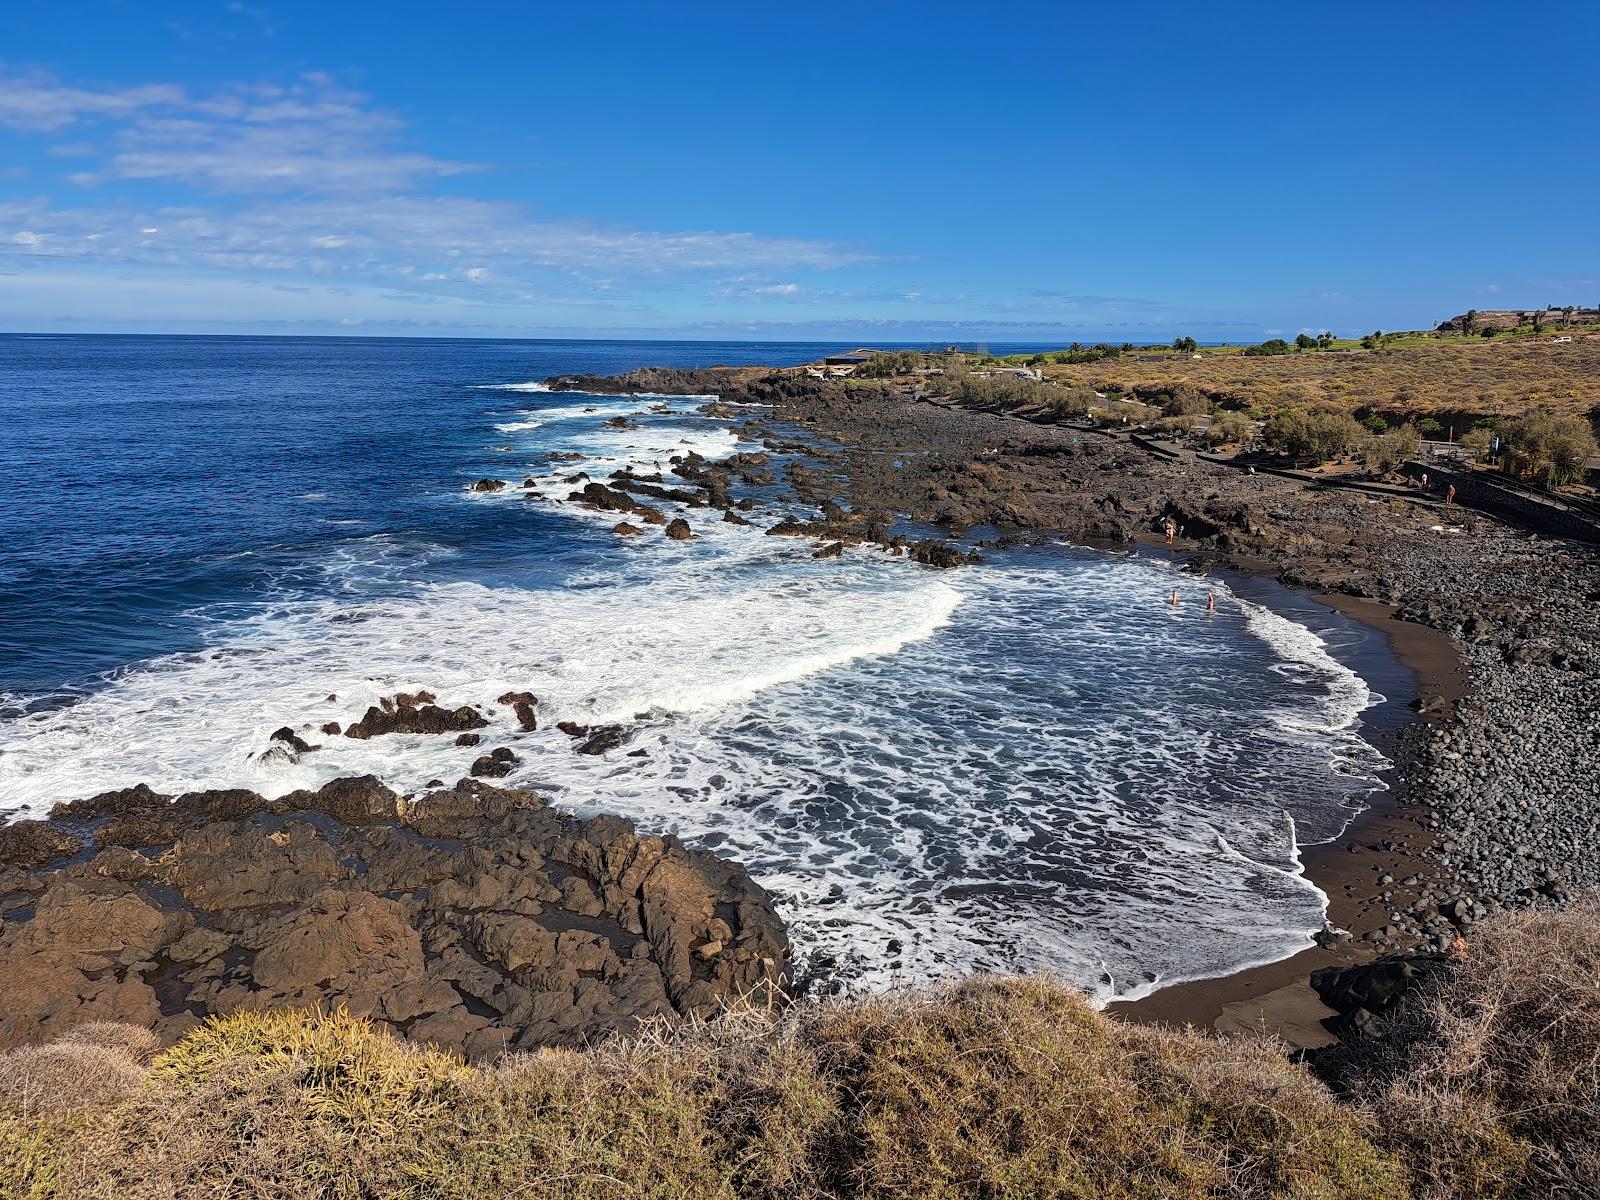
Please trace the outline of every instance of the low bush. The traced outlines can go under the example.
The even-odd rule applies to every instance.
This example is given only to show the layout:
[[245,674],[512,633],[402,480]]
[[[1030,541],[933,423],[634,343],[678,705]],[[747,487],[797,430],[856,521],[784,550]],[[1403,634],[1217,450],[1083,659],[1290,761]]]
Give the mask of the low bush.
[[1205,434],[1206,440],[1215,446],[1246,443],[1255,437],[1258,428],[1255,422],[1243,413],[1237,412],[1224,412],[1213,419]]
[[1309,459],[1317,464],[1347,455],[1366,435],[1366,430],[1348,414],[1329,410],[1296,408],[1277,410],[1266,423],[1262,434],[1267,444],[1298,459]]
[[1537,478],[1548,486],[1561,486],[1584,478],[1588,461],[1598,452],[1593,426],[1584,416],[1559,415],[1548,410],[1539,410],[1506,424],[1502,436],[1506,470],[1527,478]]
[[1405,425],[1397,428],[1379,432],[1362,440],[1358,449],[1365,470],[1371,475],[1383,475],[1393,470],[1403,462],[1416,456],[1420,449],[1420,438],[1414,425]]
[[1189,385],[1178,385],[1161,403],[1162,412],[1169,417],[1183,416],[1190,417],[1204,415],[1210,411],[1211,403],[1205,395]]

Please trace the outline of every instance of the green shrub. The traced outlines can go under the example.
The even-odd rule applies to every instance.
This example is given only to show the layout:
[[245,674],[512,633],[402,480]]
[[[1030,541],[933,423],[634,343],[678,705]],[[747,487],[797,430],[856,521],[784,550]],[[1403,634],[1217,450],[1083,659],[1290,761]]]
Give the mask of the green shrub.
[[1160,403],[1164,415],[1171,417],[1190,417],[1203,415],[1211,411],[1211,403],[1205,395],[1189,385],[1179,385]]
[[1303,458],[1322,463],[1348,454],[1365,435],[1363,428],[1348,414],[1326,410],[1294,408],[1277,410],[1267,421],[1263,433],[1267,444],[1296,458]]
[[1589,459],[1597,453],[1594,431],[1587,418],[1571,415],[1558,415],[1548,410],[1540,410],[1507,423],[1502,435],[1506,470],[1527,478],[1538,478],[1549,486],[1559,486],[1582,479]]

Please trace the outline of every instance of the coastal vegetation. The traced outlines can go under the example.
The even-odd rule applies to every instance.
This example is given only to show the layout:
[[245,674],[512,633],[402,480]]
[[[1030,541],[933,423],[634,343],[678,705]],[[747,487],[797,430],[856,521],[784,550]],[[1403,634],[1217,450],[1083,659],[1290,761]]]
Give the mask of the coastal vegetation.
[[1600,337],[1579,334],[1565,344],[1542,338],[1449,338],[1443,335],[1372,335],[1372,349],[1338,341],[1311,352],[1296,352],[1288,341],[1277,351],[1211,347],[1195,355],[1170,351],[1124,354],[1091,363],[1050,363],[1044,373],[1055,381],[1143,397],[1191,386],[1224,405],[1241,409],[1323,405],[1358,415],[1377,413],[1393,424],[1430,415],[1440,420],[1444,433],[1464,434],[1477,416],[1516,416],[1543,406],[1560,415],[1589,416],[1600,403],[1594,380],[1600,379]]
[[1356,1035],[1317,1064],[1336,1091],[1265,1038],[1228,1039],[1107,1019],[1069,988],[1042,978],[979,978],[922,992],[801,1004],[780,1016],[752,1010],[672,1029],[660,1026],[581,1050],[544,1050],[480,1065],[399,1039],[345,1013],[243,1011],[206,1023],[161,1053],[145,1030],[97,1023],[0,1057],[0,1195],[10,1198],[251,1196],[293,1200],[340,1197],[689,1197],[809,1200],[849,1197],[1091,1197],[1108,1200],[1161,1197],[1478,1198],[1595,1194],[1600,1178],[1600,908],[1592,900],[1565,910],[1502,914],[1475,927],[1472,944],[1404,1001],[1381,1040]]

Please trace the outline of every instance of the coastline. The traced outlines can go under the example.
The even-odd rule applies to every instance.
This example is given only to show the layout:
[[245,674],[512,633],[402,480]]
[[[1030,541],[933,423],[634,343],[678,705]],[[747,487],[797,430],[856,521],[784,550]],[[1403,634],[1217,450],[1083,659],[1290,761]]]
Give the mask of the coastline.
[[[1330,925],[1315,947],[1288,954],[1283,939],[1262,952],[1287,955],[1217,975],[1168,983],[1149,975],[1152,992],[1107,1004],[1108,1013],[1136,1023],[1184,1024],[1225,1032],[1267,1029],[1293,1045],[1310,1048],[1337,1040],[1321,1022],[1334,1014],[1308,986],[1313,970],[1364,964],[1381,955],[1444,948],[1486,912],[1538,898],[1492,876],[1454,873],[1443,788],[1461,755],[1439,748],[1475,725],[1498,747],[1517,734],[1530,684],[1545,687],[1551,680],[1511,669],[1528,664],[1585,687],[1595,663],[1569,659],[1565,644],[1540,648],[1524,623],[1528,599],[1585,583],[1592,559],[1560,542],[1532,540],[1462,511],[1449,528],[1409,503],[1323,493],[1275,478],[1237,473],[1200,460],[1155,456],[1123,437],[1082,438],[1078,429],[928,402],[884,388],[854,390],[749,368],[731,373],[654,371],[643,397],[671,395],[709,401],[698,409],[743,444],[761,444],[767,453],[683,452],[671,459],[682,488],[622,467],[565,499],[604,513],[645,511],[639,496],[669,498],[697,523],[759,510],[766,529],[813,542],[812,558],[838,558],[848,546],[875,546],[929,567],[961,567],[982,552],[1044,541],[1158,557],[1191,575],[1216,574],[1238,597],[1321,633],[1314,611],[1364,636],[1345,646],[1323,639],[1326,651],[1389,702],[1357,711],[1344,690],[1329,717],[1349,714],[1394,766],[1383,774],[1391,789],[1370,794],[1331,840],[1299,846],[1291,872],[1321,892]],[[1505,802],[1501,779],[1475,765],[1466,798],[1470,850],[1493,851],[1508,834],[1493,810]],[[1205,927],[1208,892],[1192,889],[1170,936]],[[1270,814],[1285,800],[1268,770],[1243,796]],[[1553,786],[1541,776],[1524,791],[1560,799],[1583,755],[1576,752]],[[550,390],[627,391],[628,376],[606,381]],[[1534,864],[1547,878],[1559,860],[1545,844]],[[1170,546],[1154,531],[1171,521],[1188,527]],[[1586,617],[1561,627],[1559,638],[1584,637]],[[1584,714],[1533,701],[1568,723]],[[761,493],[734,498],[738,483]],[[1299,917],[1283,933],[1299,937]]]
[[1405,494],[1376,496],[1317,489],[1295,480],[1239,472],[1181,452],[1158,455],[1131,441],[979,407],[957,407],[892,384],[852,387],[774,375],[724,389],[719,407],[735,414],[742,399],[764,406],[745,431],[773,438],[797,429],[832,446],[793,479],[796,498],[825,512],[803,530],[821,539],[883,540],[866,531],[895,521],[950,539],[951,562],[967,549],[1054,537],[1093,548],[1162,545],[1156,532],[1167,519],[1188,528],[1177,542],[1190,567],[1270,580],[1381,635],[1388,652],[1412,674],[1417,710],[1397,702],[1366,719],[1394,764],[1391,792],[1381,795],[1332,842],[1304,848],[1303,874],[1326,895],[1331,924],[1353,936],[1259,966],[1163,989],[1108,1007],[1127,1018],[1235,1031],[1266,1026],[1292,1043],[1332,1043],[1320,1019],[1334,1015],[1305,984],[1312,969],[1363,965],[1383,956],[1450,949],[1486,915],[1566,896],[1600,876],[1574,848],[1593,844],[1583,801],[1600,766],[1587,738],[1600,621],[1580,603],[1600,585],[1600,558],[1583,544],[1527,532],[1471,509],[1413,505]]

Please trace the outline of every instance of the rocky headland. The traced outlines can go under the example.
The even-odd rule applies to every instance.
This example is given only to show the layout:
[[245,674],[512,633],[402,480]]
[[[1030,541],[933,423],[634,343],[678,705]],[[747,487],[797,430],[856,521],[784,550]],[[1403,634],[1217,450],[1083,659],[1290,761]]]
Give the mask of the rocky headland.
[[247,791],[206,791],[168,798],[141,786],[57,806],[48,819],[0,826],[0,1047],[43,1041],[87,1022],[116,1021],[145,1027],[171,1043],[209,1016],[248,1010],[313,1007],[369,1019],[408,1039],[482,1058],[511,1049],[585,1044],[647,1021],[710,1017],[732,1002],[770,1003],[785,992],[788,941],[766,893],[739,866],[666,838],[642,836],[618,817],[581,820],[550,808],[528,791],[498,789],[472,780],[406,798],[365,776],[268,801]]

